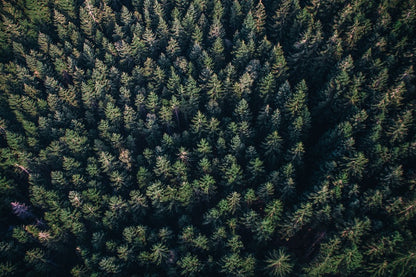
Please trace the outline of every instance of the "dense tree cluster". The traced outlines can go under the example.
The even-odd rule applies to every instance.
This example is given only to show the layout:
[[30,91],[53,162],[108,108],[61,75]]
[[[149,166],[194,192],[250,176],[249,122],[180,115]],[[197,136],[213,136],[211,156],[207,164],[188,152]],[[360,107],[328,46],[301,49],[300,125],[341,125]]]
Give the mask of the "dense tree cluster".
[[400,276],[416,276],[416,113],[416,79],[414,69],[416,62],[416,0],[277,0],[132,0],[2,0],[0,9],[0,276]]

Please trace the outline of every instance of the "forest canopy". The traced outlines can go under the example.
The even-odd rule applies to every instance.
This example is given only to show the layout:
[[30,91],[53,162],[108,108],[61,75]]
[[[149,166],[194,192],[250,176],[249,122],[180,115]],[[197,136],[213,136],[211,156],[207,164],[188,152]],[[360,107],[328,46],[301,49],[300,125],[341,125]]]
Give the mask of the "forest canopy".
[[416,125],[415,119],[416,91],[416,0],[131,0],[1,0],[0,8],[0,276],[416,276]]

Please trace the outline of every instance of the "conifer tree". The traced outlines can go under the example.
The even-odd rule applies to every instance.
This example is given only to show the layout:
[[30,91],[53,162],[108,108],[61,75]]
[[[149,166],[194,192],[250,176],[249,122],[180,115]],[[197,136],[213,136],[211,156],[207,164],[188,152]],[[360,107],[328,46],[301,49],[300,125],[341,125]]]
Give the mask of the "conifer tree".
[[4,0],[0,5],[0,270],[4,276],[127,276],[137,274],[147,276],[303,276],[415,276],[415,171],[416,153],[414,112],[415,94],[414,53],[415,1],[342,1],[252,0],[234,1],[176,0],[115,1],[91,0],[16,1]]

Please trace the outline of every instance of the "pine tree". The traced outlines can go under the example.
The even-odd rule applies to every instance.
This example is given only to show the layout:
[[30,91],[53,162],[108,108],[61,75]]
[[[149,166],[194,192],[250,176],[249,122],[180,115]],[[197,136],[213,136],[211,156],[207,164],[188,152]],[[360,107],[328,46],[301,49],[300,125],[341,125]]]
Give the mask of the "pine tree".
[[266,17],[266,13],[265,8],[261,0],[260,0],[255,8],[255,12],[254,15],[256,30],[256,34],[258,38],[262,38],[264,35],[265,31]]
[[188,253],[188,254],[178,261],[178,264],[182,270],[180,275],[193,276],[194,276],[199,273],[202,269],[202,265],[200,261],[197,256],[191,255],[193,254]]
[[266,269],[269,273],[270,276],[286,276],[292,272],[293,270],[293,264],[291,264],[290,259],[290,255],[286,254],[284,250],[280,249],[278,250],[280,251],[275,251],[271,253],[266,261],[267,264]]

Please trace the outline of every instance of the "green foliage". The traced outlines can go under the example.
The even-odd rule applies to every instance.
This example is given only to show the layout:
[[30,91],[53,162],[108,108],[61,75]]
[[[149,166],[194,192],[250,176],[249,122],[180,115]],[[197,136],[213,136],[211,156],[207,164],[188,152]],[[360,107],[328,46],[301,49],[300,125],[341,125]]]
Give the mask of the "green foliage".
[[415,276],[416,154],[415,99],[415,1],[339,1],[257,0],[231,1],[181,0],[85,1],[63,0],[3,0],[0,7],[0,276],[7,276],[199,276]]
[[202,269],[202,265],[198,258],[189,253],[187,255],[183,257],[179,262],[178,260],[178,264],[182,270],[180,275],[191,276],[196,276]]
[[245,258],[244,258],[239,255],[235,253],[230,255],[226,256],[222,259],[222,264],[221,271],[230,276],[253,276],[254,274],[255,261],[253,257],[249,256]]
[[265,270],[268,271],[269,276],[288,276],[293,270],[293,265],[291,262],[290,255],[286,254],[284,250],[280,249],[278,250],[280,251],[274,251],[269,255],[267,260],[266,261],[267,266],[266,266]]

